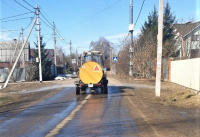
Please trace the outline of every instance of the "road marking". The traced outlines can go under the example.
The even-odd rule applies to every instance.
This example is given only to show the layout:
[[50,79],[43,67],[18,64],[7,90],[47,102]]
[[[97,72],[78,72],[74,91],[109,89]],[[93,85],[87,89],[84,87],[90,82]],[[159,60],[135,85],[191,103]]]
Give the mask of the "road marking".
[[[151,128],[158,137],[159,135],[154,128],[148,121],[146,117],[136,106],[132,101],[130,98],[131,97],[127,97],[130,103],[135,107],[138,112],[150,126]],[[131,92],[131,94],[132,94],[132,93]]]
[[88,100],[91,96],[91,94],[90,94],[81,102],[82,103],[78,105],[70,114],[71,115],[69,115],[64,119],[57,125],[56,126],[55,128],[48,133],[45,137],[50,137],[54,136],[58,134],[63,127],[64,129],[64,125],[65,127],[72,119],[73,121],[73,119],[75,115],[83,106]]

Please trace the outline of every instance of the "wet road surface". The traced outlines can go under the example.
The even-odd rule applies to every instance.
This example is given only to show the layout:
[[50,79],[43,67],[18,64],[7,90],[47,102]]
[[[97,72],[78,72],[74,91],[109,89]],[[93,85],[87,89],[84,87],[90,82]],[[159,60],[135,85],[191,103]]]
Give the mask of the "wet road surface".
[[12,112],[4,113],[0,115],[0,137],[25,136],[32,136],[36,137],[43,136],[101,136],[137,136],[138,130],[135,124],[134,118],[130,116],[129,111],[130,111],[126,104],[126,100],[124,98],[129,95],[124,94],[122,89],[118,86],[111,83],[108,88],[108,95],[102,94],[98,91],[90,93],[83,93],[80,95],[75,95],[75,87],[67,87],[59,93],[33,106],[26,109],[18,114],[14,117],[9,118]]
[[[0,113],[0,137],[30,136],[31,137],[50,137],[54,136],[59,137],[84,136],[82,137],[101,136],[117,137],[123,136],[127,137],[144,136],[160,136],[157,132],[174,129],[176,128],[173,124],[171,129],[168,124],[162,124],[162,129],[158,129],[161,127],[159,124],[152,124],[151,119],[152,117],[146,117],[150,113],[144,114],[144,111],[158,109],[156,108],[150,108],[143,103],[139,98],[138,100],[134,92],[134,88],[140,88],[135,85],[129,86],[128,84],[124,85],[113,80],[109,80],[108,95],[102,94],[98,91],[90,93],[83,93],[80,95],[75,95],[75,88],[72,84],[68,85],[60,92],[47,99],[44,100],[37,104],[27,108],[14,116],[13,115],[14,111],[4,112],[6,113]],[[130,92],[126,92],[122,89],[131,89]],[[139,109],[139,106],[144,106],[142,107],[146,109]],[[170,111],[172,116],[174,111]],[[177,125],[177,129],[181,129],[178,127],[181,125]]]

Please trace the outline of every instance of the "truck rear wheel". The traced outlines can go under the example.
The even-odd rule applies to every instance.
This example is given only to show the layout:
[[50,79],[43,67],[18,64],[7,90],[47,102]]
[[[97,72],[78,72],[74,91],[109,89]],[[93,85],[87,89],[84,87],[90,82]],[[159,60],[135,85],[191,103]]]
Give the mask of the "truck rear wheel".
[[76,89],[76,95],[79,95],[80,93],[80,87],[77,86]]
[[103,87],[101,89],[101,93],[104,94],[108,94],[108,91],[107,84],[103,85]]

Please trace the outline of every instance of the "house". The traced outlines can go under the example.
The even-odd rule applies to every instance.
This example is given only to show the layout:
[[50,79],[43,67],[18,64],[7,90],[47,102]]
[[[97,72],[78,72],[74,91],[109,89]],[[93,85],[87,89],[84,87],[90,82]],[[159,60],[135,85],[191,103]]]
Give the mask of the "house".
[[175,24],[173,25],[174,29],[176,42],[175,45],[177,47],[177,51],[179,51],[179,57],[182,58],[191,58],[200,57],[200,21],[198,22],[193,22],[195,23],[189,22],[182,24]]
[[[22,41],[18,41],[15,39],[12,41],[6,41],[0,42],[0,68],[9,68],[10,65],[14,63],[23,44],[23,42]],[[27,64],[28,64],[29,60],[29,56],[30,44],[31,43],[27,42],[24,48],[20,57],[18,65],[23,66]]]
[[[54,64],[54,49],[44,49],[46,50],[46,54],[49,54],[47,56],[47,60],[50,61],[52,61],[52,64]],[[39,49],[30,49],[30,58],[31,62],[35,59],[34,56],[35,53],[34,52]]]

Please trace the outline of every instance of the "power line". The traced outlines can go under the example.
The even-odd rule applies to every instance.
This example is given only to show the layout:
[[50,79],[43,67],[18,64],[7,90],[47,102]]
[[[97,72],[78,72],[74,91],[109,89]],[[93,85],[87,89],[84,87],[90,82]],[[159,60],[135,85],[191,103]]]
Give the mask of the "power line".
[[[5,27],[1,26],[1,28],[2,28],[13,33],[14,34],[18,34],[16,33],[11,30],[6,29]],[[20,28],[18,31],[21,30]],[[13,30],[16,31],[18,30]]]
[[[3,31],[0,32],[9,32],[20,31],[22,29],[10,30],[6,29],[5,27],[1,26],[3,28],[7,30]],[[29,24],[26,26],[24,30],[25,30],[29,27],[33,20],[31,20]],[[34,18],[34,17],[33,16],[33,18]]]
[[[51,21],[52,23],[53,21],[46,13],[41,7],[40,9]],[[30,0],[34,3],[36,3],[36,1],[34,0]],[[38,6],[40,7],[39,3]],[[41,11],[40,13],[42,14]],[[52,25],[51,22],[50,24]]]
[[43,22],[45,24],[50,28],[52,29],[54,27],[49,25],[43,20],[40,16],[40,18]]
[[21,6],[29,11],[34,12],[32,11],[17,1],[15,0],[14,1]]
[[[14,15],[8,9],[5,8],[5,6],[0,7],[3,8],[2,11],[5,11],[6,10],[6,13],[10,13],[11,15]],[[4,10],[3,10],[4,9]]]
[[34,9],[36,7],[34,7],[25,0],[23,0],[25,3]]
[[59,32],[57,28],[56,27],[56,31],[60,37],[60,39],[62,39],[64,40],[60,40],[64,43],[67,44],[70,44],[64,39],[63,38],[63,37],[60,32]]
[[[17,10],[13,7],[13,3],[12,6],[8,3],[7,2],[9,1],[5,0],[7,1],[2,1],[7,7],[15,13],[19,13],[19,10]],[[4,7],[3,5],[2,7]],[[21,10],[20,11],[21,13]]]
[[109,6],[97,13],[79,22],[75,24],[70,26],[70,27],[63,29],[61,30],[65,30],[73,27],[78,25],[79,24],[80,24],[96,16],[109,9],[120,2],[121,1],[123,0],[119,0],[113,4]]
[[21,14],[8,17],[0,19],[1,20],[3,20],[16,17],[24,15],[31,13],[34,13],[32,12],[29,12]]
[[41,7],[42,12],[51,20],[52,23],[53,21],[45,12]]
[[[43,11],[43,13],[42,13],[42,12],[40,12],[43,18],[48,22],[43,21],[45,20],[43,20],[40,18],[49,28],[52,28],[53,27],[52,23],[46,18],[44,14],[43,14],[44,12],[46,15],[50,20],[51,20],[47,14],[45,12],[42,8],[41,10]],[[57,28],[56,27],[56,32],[57,32],[60,39],[62,39],[64,40],[60,40],[64,43],[67,44],[70,44],[64,39],[63,38],[63,37],[60,32],[59,32]],[[47,24],[47,22],[49,23],[50,25]],[[51,25],[52,27],[50,27]],[[33,1],[34,0],[32,0],[32,1]]]
[[30,17],[26,17],[24,18],[15,19],[11,20],[1,21],[2,22],[7,22],[19,20],[23,20],[28,18],[32,18]]
[[[6,17],[2,16],[2,20],[1,18],[0,21],[3,20],[3,21],[5,20],[9,20],[9,18],[12,19],[20,18],[20,16],[22,17],[26,17],[32,14],[29,13],[33,13],[34,12],[29,12],[27,13],[27,10],[22,9],[20,5],[20,8],[17,3],[16,5],[16,3],[12,1],[2,0],[2,4],[3,4],[7,5],[2,7],[2,8],[6,9],[2,11],[6,11],[4,12],[9,13],[11,14],[7,16],[9,17]],[[26,20],[22,21],[19,22],[22,24],[27,24]],[[29,15],[26,16],[25,14],[29,14]]]
[[53,26],[51,22],[40,12],[44,19],[52,26]]
[[138,20],[140,16],[141,12],[142,11],[145,0],[143,0],[142,7],[141,5],[140,11],[137,18],[134,26],[136,26]]
[[3,32],[10,32],[19,31],[19,29],[17,30],[12,30],[0,31]]
[[[33,21],[32,19],[30,22],[24,30],[25,30],[30,26]],[[35,17],[34,15],[33,20]]]

